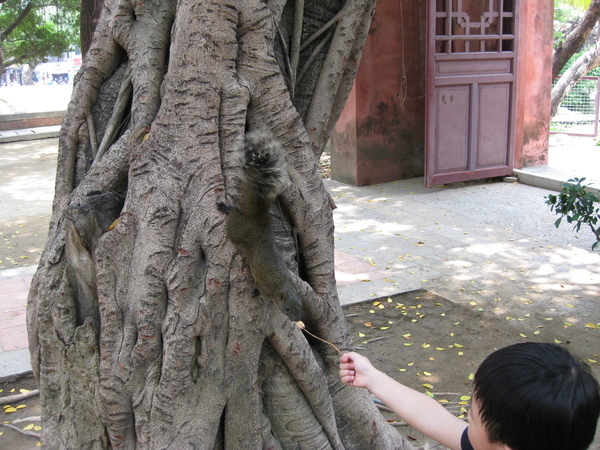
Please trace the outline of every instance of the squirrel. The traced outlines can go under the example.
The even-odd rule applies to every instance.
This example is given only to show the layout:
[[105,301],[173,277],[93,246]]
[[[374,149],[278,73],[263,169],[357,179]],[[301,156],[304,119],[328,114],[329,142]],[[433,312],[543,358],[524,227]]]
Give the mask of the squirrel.
[[294,285],[291,274],[276,243],[269,209],[283,189],[285,180],[285,172],[282,159],[283,150],[278,142],[266,131],[253,131],[244,136],[244,154],[242,160],[243,178],[239,197],[238,206],[230,206],[222,202],[218,203],[218,209],[227,214],[226,225],[227,236],[242,252],[248,262],[256,287],[257,293],[274,302],[284,314],[294,321],[301,320],[302,301]]

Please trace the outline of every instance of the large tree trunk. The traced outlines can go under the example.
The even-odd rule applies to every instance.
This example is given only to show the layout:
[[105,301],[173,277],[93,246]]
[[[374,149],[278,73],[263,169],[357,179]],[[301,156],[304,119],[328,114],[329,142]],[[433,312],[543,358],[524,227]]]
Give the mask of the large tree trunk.
[[353,347],[338,300],[334,278],[332,202],[318,175],[317,160],[347,97],[369,26],[373,5],[372,0],[286,1],[180,0],[137,2],[105,0],[103,13],[79,77],[61,131],[55,201],[48,243],[31,288],[28,306],[28,325],[32,364],[40,385],[43,413],[43,443],[46,448],[406,448],[411,446],[383,420],[365,390],[344,387],[338,379],[338,352],[322,342],[309,338],[269,300],[253,294],[254,283],[246,259],[227,237],[221,203],[234,204],[239,196],[241,138],[248,129],[265,128],[280,142],[285,152],[285,186],[271,212],[279,251],[287,264],[286,273],[302,300],[302,318],[308,330],[345,350]]
[[553,57],[552,79],[557,78],[562,69],[572,56],[580,50],[596,25],[600,17],[600,0],[592,0],[589,5],[580,21],[575,28],[564,37],[564,40],[559,43],[554,50]]

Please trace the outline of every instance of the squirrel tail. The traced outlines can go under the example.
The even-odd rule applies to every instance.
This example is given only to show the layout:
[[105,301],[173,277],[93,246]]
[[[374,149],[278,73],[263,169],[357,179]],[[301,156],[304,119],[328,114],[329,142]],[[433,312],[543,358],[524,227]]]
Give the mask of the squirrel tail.
[[266,131],[253,131],[245,135],[244,154],[242,165],[244,173],[244,179],[241,189],[241,195],[240,208],[245,215],[255,215],[269,208],[283,189],[284,183],[283,150],[279,143]]

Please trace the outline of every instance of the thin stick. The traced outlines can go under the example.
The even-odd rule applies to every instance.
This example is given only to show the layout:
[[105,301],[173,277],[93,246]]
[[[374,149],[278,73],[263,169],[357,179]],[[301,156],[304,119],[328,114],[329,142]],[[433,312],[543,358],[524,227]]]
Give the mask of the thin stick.
[[16,419],[12,421],[12,424],[22,423],[29,422],[40,422],[41,420],[41,416],[30,416],[32,417],[27,417],[19,419]]
[[20,394],[18,394],[6,397],[0,398],[0,405],[4,405],[19,402],[26,399],[40,395],[39,394],[39,390],[32,390],[32,391]]
[[339,348],[332,343],[315,335],[310,332],[305,328],[305,324],[301,321],[297,321],[296,323],[299,328],[311,336],[319,340],[328,344],[334,348],[341,356],[343,353]]
[[39,433],[23,430],[13,425],[8,424],[4,423],[0,423],[0,425],[4,425],[3,426],[14,430],[24,435],[31,436],[39,439],[41,436]]

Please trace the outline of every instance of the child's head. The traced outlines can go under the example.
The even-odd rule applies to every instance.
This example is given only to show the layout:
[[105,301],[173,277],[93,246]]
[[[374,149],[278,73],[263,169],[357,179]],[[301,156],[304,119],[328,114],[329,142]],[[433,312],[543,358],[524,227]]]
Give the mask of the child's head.
[[593,440],[600,411],[600,389],[588,366],[565,349],[555,344],[533,343],[529,342],[509,346],[496,351],[485,359],[475,374],[473,396],[479,408],[480,417],[490,442],[503,444],[514,450],[542,450],[587,449]]

